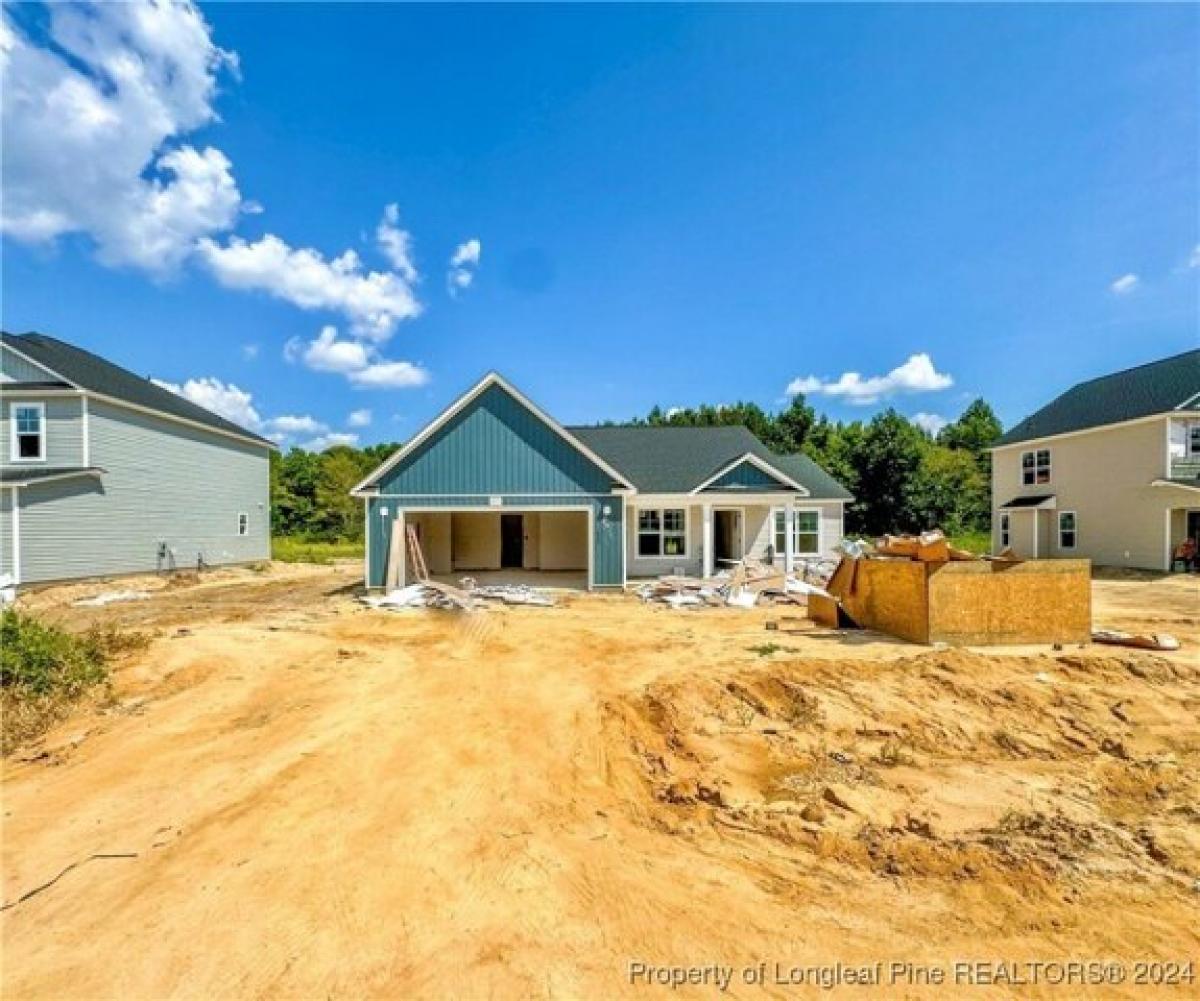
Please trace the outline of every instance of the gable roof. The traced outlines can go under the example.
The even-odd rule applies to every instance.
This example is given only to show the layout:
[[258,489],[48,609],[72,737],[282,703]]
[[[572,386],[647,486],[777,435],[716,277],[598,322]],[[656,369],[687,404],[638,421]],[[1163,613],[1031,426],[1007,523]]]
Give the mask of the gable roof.
[[571,427],[572,432],[627,475],[641,493],[689,493],[747,454],[752,454],[807,490],[813,499],[853,499],[847,490],[808,456],[775,454],[744,426],[690,427],[634,425]]
[[274,443],[152,382],[85,350],[52,337],[38,333],[14,334],[0,332],[2,342],[35,363],[82,390],[170,417],[275,448]]
[[997,447],[1136,419],[1181,409],[1197,410],[1200,396],[1200,348],[1078,384],[1016,425],[999,439]]
[[353,488],[350,493],[357,496],[372,486],[384,475],[410,455],[490,387],[496,386],[505,391],[554,432],[565,440],[623,487],[633,490],[633,484],[604,458],[552,418],[496,372],[490,372],[439,415]]

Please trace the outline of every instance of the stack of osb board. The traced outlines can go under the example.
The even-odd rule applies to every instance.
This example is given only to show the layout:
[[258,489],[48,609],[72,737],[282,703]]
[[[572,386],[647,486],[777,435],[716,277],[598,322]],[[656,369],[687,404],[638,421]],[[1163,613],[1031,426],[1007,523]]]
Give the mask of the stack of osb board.
[[986,645],[1088,642],[1091,629],[1090,560],[976,561],[925,563],[909,559],[869,559],[844,560],[828,586],[834,601],[809,601],[810,615],[817,623],[838,625],[838,604],[855,624],[923,644]]

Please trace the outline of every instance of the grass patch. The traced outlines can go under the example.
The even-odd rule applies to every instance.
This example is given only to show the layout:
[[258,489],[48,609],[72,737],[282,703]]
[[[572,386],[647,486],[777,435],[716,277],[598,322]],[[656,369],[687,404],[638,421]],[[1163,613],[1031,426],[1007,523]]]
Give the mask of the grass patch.
[[364,544],[359,541],[340,541],[334,542],[314,541],[292,536],[283,536],[272,539],[272,559],[289,563],[309,563],[327,565],[338,559],[362,559],[364,554]]
[[111,628],[95,628],[78,636],[14,610],[5,610],[0,616],[0,708],[3,712],[4,722],[0,740],[0,752],[6,755],[19,745],[38,735],[67,713],[72,704],[97,687],[107,685],[111,657],[146,646],[149,638],[143,634],[121,632]]
[[977,531],[948,536],[948,542],[953,546],[980,555],[991,553],[992,543],[989,532]]
[[769,656],[786,648],[781,645],[773,642],[769,642],[758,645],[748,647],[747,650],[755,653],[761,657]]

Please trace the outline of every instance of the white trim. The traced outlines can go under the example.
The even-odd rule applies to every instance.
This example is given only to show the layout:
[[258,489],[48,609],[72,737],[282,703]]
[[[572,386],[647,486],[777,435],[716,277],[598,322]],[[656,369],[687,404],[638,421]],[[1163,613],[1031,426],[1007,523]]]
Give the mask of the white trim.
[[426,491],[412,494],[395,493],[363,492],[362,496],[367,497],[399,499],[408,498],[472,498],[497,496],[503,498],[538,497],[559,497],[604,499],[615,495],[603,493],[551,492],[506,493],[496,494],[485,492],[458,493],[450,492],[446,493]]
[[1114,428],[1146,422],[1166,419],[1178,413],[1177,409],[1123,421],[1119,421],[1076,430],[1026,439],[1020,441],[1002,445],[992,446],[984,451],[997,452],[1020,448],[1027,449],[1043,442],[1086,434],[1108,431]]
[[20,519],[19,515],[20,503],[20,489],[13,488],[11,502],[12,506],[11,515],[11,570],[14,584],[21,584],[20,534]]
[[98,467],[93,467],[88,469],[70,470],[57,474],[25,480],[10,481],[6,483],[0,483],[0,487],[5,489],[32,486],[44,483],[55,482],[62,480],[84,476],[91,476],[99,479],[104,471]]
[[[1065,551],[1075,551],[1078,547],[1078,537],[1079,529],[1077,512],[1073,510],[1058,510],[1056,513],[1057,543],[1057,549]],[[1070,514],[1074,520],[1073,527],[1070,531],[1075,536],[1075,540],[1069,547],[1062,542],[1064,529],[1062,525],[1063,517]]]
[[997,541],[1001,550],[1011,547],[1011,513],[1005,509],[998,512],[999,516],[999,520],[997,528]]
[[[594,588],[595,547],[596,538],[594,528],[595,509],[592,504],[582,505],[540,505],[505,507],[500,507],[481,505],[459,506],[425,506],[419,507],[405,506],[397,509],[397,518],[404,518],[411,514],[434,513],[460,513],[521,514],[529,512],[585,512],[588,516],[588,561],[587,586],[589,591]],[[402,566],[402,572],[407,566],[407,548]],[[386,585],[386,565],[385,567],[385,587]],[[367,578],[369,587],[369,572]]]
[[754,494],[707,492],[699,495],[674,493],[654,493],[638,494],[634,500],[640,505],[646,507],[677,506],[683,504],[695,506],[704,503],[752,507],[757,506],[779,506],[790,499],[818,505],[834,504],[843,505],[848,502],[842,499],[827,499],[798,496],[786,490]]
[[173,415],[159,409],[147,407],[103,394],[85,391],[86,395],[98,401],[137,412],[151,415],[167,421],[195,428],[199,430],[230,438],[270,450],[278,451],[278,446],[274,443],[249,436],[249,432],[240,434],[197,421]]
[[1038,514],[1039,508],[1036,507],[1032,509],[1032,558],[1038,559],[1038,535],[1039,523]]
[[6,397],[21,397],[74,398],[84,395],[83,391],[71,388],[43,388],[15,385],[8,382],[0,382],[0,387]]
[[[1164,539],[1164,570],[1169,573],[1172,567],[1173,548],[1171,542],[1172,508],[1166,508],[1164,514],[1165,514]],[[1185,515],[1185,533],[1186,531],[1186,513]]]
[[370,585],[370,561],[371,539],[371,498],[363,497],[364,515],[364,531],[365,535],[364,544],[364,583],[368,588]]
[[[44,402],[36,401],[29,402],[17,400],[9,402],[10,448],[9,463],[23,465],[41,463],[46,463],[48,452],[48,428],[46,418],[46,406]],[[16,415],[17,408],[26,409],[36,409],[39,413],[39,454],[35,457],[20,457],[18,441],[19,436]]]
[[712,503],[704,503],[702,507],[702,577],[707,579],[714,574],[713,531]]
[[793,517],[793,530],[791,538],[785,538],[785,567],[786,565],[786,550],[790,544],[794,561],[797,558],[805,559],[822,556],[825,552],[825,538],[823,512],[821,508],[808,505],[776,505],[769,512],[771,545],[775,556],[781,555],[775,548],[775,513],[782,510],[785,514],[785,533],[786,531],[786,515],[788,506],[792,508],[793,516],[802,513],[814,513],[817,517],[817,550],[811,553],[802,552],[795,547],[794,535],[799,534],[795,529],[795,521]]
[[1185,483],[1167,479],[1155,479],[1150,485],[1156,487],[1173,487],[1185,490],[1200,490],[1200,483],[1195,484]]
[[[248,512],[238,511],[236,518],[236,537],[240,538],[249,537],[250,531],[250,516]],[[242,531],[242,519],[245,518],[245,532]]]
[[357,495],[393,468],[420,446],[487,389],[494,385],[504,390],[578,451],[628,489],[636,493],[636,488],[632,483],[553,419],[496,372],[490,372],[461,396],[414,437],[359,483],[349,493]]
[[713,517],[714,555],[714,566],[716,561],[715,552],[715,533],[716,513],[720,511],[737,511],[740,516],[738,521],[739,529],[739,546],[740,554],[735,561],[740,561],[744,559],[746,554],[746,510],[743,506],[719,504],[712,505]]
[[88,398],[85,393],[81,398],[81,436],[82,440],[81,455],[81,465],[87,467],[91,465],[90,460],[90,419]]
[[[1019,486],[1024,487],[1035,486],[1039,487],[1051,485],[1053,473],[1053,456],[1051,447],[1039,447],[1031,449],[1025,449],[1019,454],[1018,469]],[[1046,468],[1046,479],[1042,481],[1037,480],[1039,467],[1038,458],[1040,453],[1045,453],[1047,457]],[[1031,468],[1033,479],[1027,482],[1025,478],[1025,467],[1024,460],[1026,456],[1033,456]]]
[[802,495],[807,497],[811,494],[805,487],[770,464],[765,460],[751,452],[746,452],[721,469],[688,493],[693,496],[701,492],[709,485],[743,463],[748,462],[777,479],[782,483],[794,488]]
[[[691,558],[689,503],[681,502],[677,504],[660,505],[635,503],[634,507],[633,534],[634,559],[663,560],[686,560]],[[640,533],[639,516],[641,511],[657,511],[660,515],[660,528],[656,531],[660,539],[660,548],[663,539],[667,532],[663,525],[662,513],[667,510],[681,510],[683,514],[683,533],[684,550],[683,554],[669,554],[661,552],[656,555],[642,555],[638,550]],[[681,534],[672,530],[671,535]]]
[[626,587],[628,583],[627,565],[628,561],[628,545],[627,541],[629,528],[628,517],[629,508],[625,494],[621,492],[621,520],[620,543],[622,589]]
[[1189,397],[1175,407],[1173,411],[1180,411],[1194,402],[1200,400],[1200,392],[1198,392]]
[[78,390],[83,388],[72,380],[68,379],[55,370],[49,368],[46,364],[31,357],[12,345],[8,339],[1,339],[0,346],[21,358],[25,361],[53,376],[60,381],[64,382]]

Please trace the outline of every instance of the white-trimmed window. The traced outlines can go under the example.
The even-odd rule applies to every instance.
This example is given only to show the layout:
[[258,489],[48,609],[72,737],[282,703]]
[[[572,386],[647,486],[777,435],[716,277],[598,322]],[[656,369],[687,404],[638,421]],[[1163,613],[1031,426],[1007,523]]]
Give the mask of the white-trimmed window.
[[1076,513],[1072,511],[1060,511],[1058,515],[1059,548],[1066,550],[1075,549],[1077,536],[1077,520]]
[[1000,547],[1004,549],[1009,547],[1011,542],[1011,529],[1010,514],[1006,512],[1002,512],[999,516],[999,537]]
[[1051,454],[1049,448],[1022,452],[1022,485],[1034,485],[1049,484],[1051,477]]
[[237,535],[240,537],[248,536],[249,526],[249,517],[248,513],[242,512],[237,514]]
[[11,442],[10,455],[11,461],[17,462],[28,461],[42,461],[46,459],[45,424],[45,404],[38,402],[29,403],[13,402],[10,406]]
[[1193,423],[1189,425],[1188,434],[1188,455],[1192,458],[1200,458],[1200,423]]
[[[819,531],[819,512],[814,510],[796,510],[793,531],[793,552],[798,555],[811,555],[819,553],[820,542]],[[774,517],[774,547],[776,556],[786,556],[786,508],[776,508],[773,513]]]
[[638,511],[637,553],[638,557],[686,557],[687,520],[685,508],[669,508],[667,509],[642,509]]

